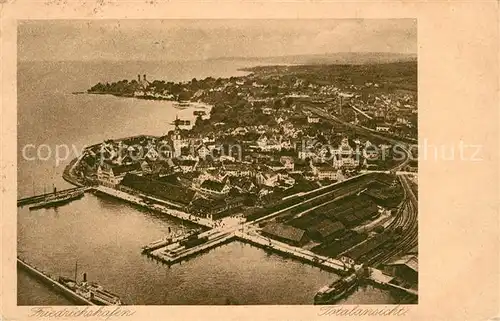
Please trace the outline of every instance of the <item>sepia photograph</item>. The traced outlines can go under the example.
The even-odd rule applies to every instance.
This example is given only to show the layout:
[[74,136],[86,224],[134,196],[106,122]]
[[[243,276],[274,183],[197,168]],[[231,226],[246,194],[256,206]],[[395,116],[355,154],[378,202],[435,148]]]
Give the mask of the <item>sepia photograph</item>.
[[163,19],[117,19],[69,20],[18,20],[17,25],[17,302],[18,306],[247,305],[411,305],[419,302],[418,270],[419,211],[418,200],[419,128],[417,19]]

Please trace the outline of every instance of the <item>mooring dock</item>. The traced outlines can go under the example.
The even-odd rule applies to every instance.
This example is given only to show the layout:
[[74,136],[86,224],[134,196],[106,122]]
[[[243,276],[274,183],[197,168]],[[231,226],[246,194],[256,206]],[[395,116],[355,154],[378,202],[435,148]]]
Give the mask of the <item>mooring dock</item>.
[[94,303],[88,300],[74,292],[65,287],[52,277],[48,275],[44,272],[31,265],[22,259],[18,257],[17,260],[17,266],[23,269],[35,277],[48,285],[53,289],[58,292],[59,292],[76,303],[87,305],[95,305]]
[[169,264],[177,263],[221,245],[234,239],[235,237],[234,233],[224,232],[212,233],[209,237],[203,236],[208,239],[202,241],[204,242],[191,247],[187,247],[179,242],[159,248],[150,252],[146,252],[147,255],[161,262]]
[[276,252],[287,257],[293,258],[313,265],[326,270],[333,271],[342,275],[349,270],[341,261],[317,255],[307,250],[299,248],[255,234],[246,233],[229,229],[217,231],[213,230],[199,234],[199,244],[189,247],[182,244],[182,241],[174,244],[169,244],[144,253],[145,254],[163,263],[172,264],[182,261],[213,248],[234,240],[238,240],[272,251]]
[[168,236],[149,243],[146,245],[142,247],[142,252],[145,253],[151,252],[160,248],[165,247],[171,244],[177,243],[185,239],[191,235],[196,234],[196,231],[190,231],[192,232],[185,233],[181,235],[176,235],[169,237]]

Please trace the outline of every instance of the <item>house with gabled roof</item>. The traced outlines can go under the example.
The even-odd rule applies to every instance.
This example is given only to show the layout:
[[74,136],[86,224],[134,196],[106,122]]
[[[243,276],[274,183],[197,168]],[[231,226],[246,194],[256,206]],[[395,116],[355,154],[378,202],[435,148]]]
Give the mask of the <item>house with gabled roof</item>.
[[280,175],[277,173],[269,169],[264,169],[256,174],[256,180],[259,185],[264,185],[269,187],[273,187],[277,185]]
[[311,166],[312,168],[313,173],[317,176],[319,180],[337,180],[337,175],[338,169],[335,168],[331,165],[327,163],[316,163]]
[[255,175],[255,171],[252,165],[247,163],[229,162],[224,162],[223,165],[223,169],[227,174],[228,175],[234,177],[251,177]]
[[414,286],[418,285],[418,256],[414,255],[406,255],[398,259],[384,264],[384,271],[390,275],[395,277],[409,284]]
[[127,173],[141,173],[141,165],[137,162],[132,164],[124,165],[113,166],[108,163],[104,162],[103,164],[98,166],[97,173],[97,177],[99,184],[109,187],[115,188],[122,180]]
[[224,196],[228,194],[230,190],[230,186],[228,180],[224,179],[222,182],[214,180],[206,179],[208,180],[203,181],[200,186],[200,191],[207,194],[211,196],[219,197]]

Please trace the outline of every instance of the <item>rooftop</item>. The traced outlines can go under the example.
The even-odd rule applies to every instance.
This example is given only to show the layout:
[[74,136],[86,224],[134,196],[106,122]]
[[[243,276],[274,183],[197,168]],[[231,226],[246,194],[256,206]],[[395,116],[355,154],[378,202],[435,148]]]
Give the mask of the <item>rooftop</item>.
[[221,192],[227,184],[220,182],[208,179],[208,180],[203,181],[203,182],[200,187],[206,189],[218,192]]
[[404,265],[408,267],[418,273],[418,257],[415,255],[406,255],[399,259],[386,264],[387,265]]
[[345,229],[345,227],[341,222],[337,221],[333,222],[329,220],[325,220],[315,226],[315,228],[321,236],[325,238],[337,232]]
[[297,228],[280,223],[270,223],[265,226],[262,231],[265,233],[276,236],[280,238],[285,239],[296,242],[298,242],[304,237],[305,231]]
[[121,174],[137,170],[139,170],[141,167],[139,163],[132,163],[134,164],[126,165],[121,165],[113,167],[112,170],[114,175],[121,175]]
[[127,173],[122,181],[120,185],[128,187],[165,200],[185,205],[189,204],[196,193],[192,190],[178,185],[175,185],[144,177],[129,173]]
[[366,242],[362,243],[355,247],[347,251],[344,255],[349,257],[356,261],[357,260],[366,254],[370,252],[389,240],[390,236],[387,234],[379,234],[367,240]]

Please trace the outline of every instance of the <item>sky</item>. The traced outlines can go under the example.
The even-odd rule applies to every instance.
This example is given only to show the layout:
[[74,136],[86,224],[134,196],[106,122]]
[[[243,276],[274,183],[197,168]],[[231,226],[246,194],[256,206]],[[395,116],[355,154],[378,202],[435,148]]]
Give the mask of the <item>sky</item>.
[[18,58],[22,61],[54,61],[125,60],[170,61],[200,60],[225,57],[268,57],[309,54],[322,54],[340,52],[384,52],[417,54],[417,24],[415,19],[360,19],[300,20],[290,19],[288,20],[42,20],[20,21],[18,27]]

